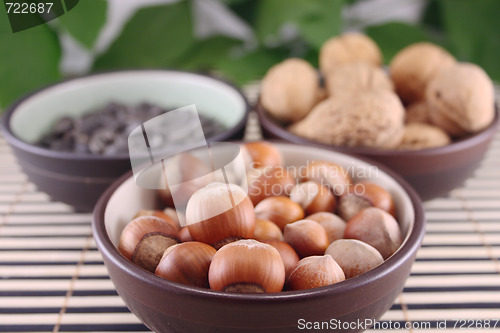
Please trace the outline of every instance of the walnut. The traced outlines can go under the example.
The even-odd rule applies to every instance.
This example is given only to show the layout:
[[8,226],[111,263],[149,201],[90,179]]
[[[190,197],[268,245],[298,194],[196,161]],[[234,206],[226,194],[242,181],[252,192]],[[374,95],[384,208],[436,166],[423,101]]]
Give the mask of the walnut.
[[334,145],[357,146],[380,148],[395,148],[400,142],[403,132],[404,108],[395,93],[385,90],[378,90],[374,91],[367,91],[355,96],[346,95],[331,97],[317,105],[306,118],[290,127],[290,131],[295,134],[322,143]]
[[431,124],[429,112],[429,108],[428,104],[425,100],[414,103],[410,105],[406,108],[405,123],[409,124],[410,123],[422,123]]
[[465,63],[461,63],[440,72],[429,84],[427,88],[426,95],[430,110],[429,114],[432,122],[454,137],[461,137],[471,133],[477,132],[488,126],[493,120],[495,114],[494,107],[494,90],[493,83],[483,69],[476,65]]
[[397,149],[406,150],[414,150],[421,149],[438,147],[448,145],[451,141],[451,140],[447,133],[442,130],[439,127],[427,124],[414,122],[406,125],[404,129],[403,139]]
[[286,60],[281,63],[274,66],[268,71],[262,82],[261,89],[261,97],[260,101],[263,107],[276,119],[285,123],[294,122],[304,118],[319,100],[322,94],[319,83],[318,75],[315,69],[307,62],[301,59],[292,58]]
[[334,71],[327,74],[325,78],[327,90],[330,96],[338,94],[347,94],[358,93],[367,90],[385,89],[386,90],[395,90],[392,83],[384,71],[380,68],[375,67],[363,62],[356,62],[347,64],[341,65]]
[[451,66],[455,63],[455,59],[444,49],[431,43],[422,42],[413,44],[401,50],[395,55],[390,64],[390,74],[396,88],[396,91],[405,104],[409,104],[424,99],[425,95],[425,90],[428,83],[440,70]]
[[382,63],[382,55],[380,50],[375,42],[367,36],[359,33],[346,33],[344,34],[327,40],[323,45],[320,51],[319,62],[321,71],[326,75],[340,65],[348,63],[361,61],[366,62],[374,66],[380,66]]

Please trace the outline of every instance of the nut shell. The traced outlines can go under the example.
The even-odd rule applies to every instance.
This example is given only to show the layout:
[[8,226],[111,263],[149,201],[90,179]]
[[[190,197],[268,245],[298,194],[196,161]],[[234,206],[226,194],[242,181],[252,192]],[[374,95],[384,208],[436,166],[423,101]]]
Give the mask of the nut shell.
[[336,204],[336,198],[329,189],[329,188],[313,181],[308,181],[295,185],[290,192],[290,199],[300,204],[307,215],[319,212],[331,212],[335,210]]
[[276,196],[288,195],[295,182],[294,179],[285,168],[280,166],[272,167],[262,167],[249,170],[247,176],[248,195],[254,205],[256,205],[265,198]]
[[339,239],[330,244],[325,253],[326,255],[330,255],[342,269],[347,279],[358,276],[381,264],[384,260],[382,256],[375,248],[368,244],[358,240],[352,239]]
[[197,287],[208,288],[208,275],[209,267],[216,250],[212,247],[206,244],[199,242],[186,242],[170,247],[159,263],[155,271],[156,275],[163,277],[171,281]]
[[269,244],[276,248],[280,254],[284,264],[286,273],[286,276],[288,276],[290,272],[299,261],[299,257],[294,249],[287,243],[283,241],[272,240],[270,241],[265,241],[265,243]]
[[402,141],[397,149],[406,150],[414,150],[439,147],[447,145],[451,143],[451,139],[447,133],[438,127],[432,125],[420,123],[406,124]]
[[264,220],[262,219],[256,218],[255,223],[254,236],[253,238],[259,241],[265,242],[268,241],[275,240],[279,241],[282,240],[283,236],[282,232],[279,226],[272,222],[268,220]]
[[325,230],[328,236],[329,244],[338,239],[343,238],[346,225],[346,223],[343,219],[336,215],[332,213],[326,212],[320,212],[307,216],[306,219],[315,221],[319,223]]
[[330,255],[324,255],[322,256],[311,256],[300,260],[290,273],[287,280],[287,289],[292,290],[301,290],[315,288],[334,284],[345,280],[345,275],[341,268]]
[[192,239],[211,245],[218,249],[227,242],[233,241],[239,239],[252,237],[254,232],[255,218],[254,207],[244,190],[240,187],[234,184],[212,183],[195,192],[188,202],[186,212],[186,221],[188,229]]
[[405,121],[406,124],[413,123],[423,123],[430,124],[431,122],[428,103],[425,101],[419,101],[410,105],[406,108]]
[[324,43],[320,51],[319,60],[320,68],[324,75],[334,71],[341,65],[356,62],[365,62],[376,67],[382,65],[382,55],[380,50],[376,43],[372,39],[365,35],[358,33],[345,33],[340,36],[331,38]]
[[413,44],[401,50],[395,55],[390,64],[390,74],[396,88],[398,94],[405,104],[408,104],[425,99],[426,89],[428,84],[440,70],[453,66],[456,62],[452,55],[448,53],[445,49],[433,44],[425,42]]
[[372,246],[379,251],[384,259],[386,259],[394,253],[399,248],[402,243],[402,238],[400,229],[398,224],[394,217],[386,212],[378,208],[372,207],[363,210],[347,222],[347,224],[344,235],[345,239],[357,239],[366,243]]
[[297,121],[305,117],[317,102],[320,95],[319,79],[315,69],[309,63],[304,60],[295,58],[291,58],[280,63],[272,67],[267,73],[263,80],[262,79],[260,102],[265,109],[276,119],[285,123]]
[[268,142],[262,141],[252,142],[246,143],[241,146],[241,150],[244,157],[247,168],[275,167],[283,165],[283,157],[281,152],[272,144]]
[[286,225],[284,232],[284,241],[291,245],[300,257],[303,258],[308,256],[323,255],[329,244],[329,240],[326,231],[318,222],[311,220],[301,220]]
[[343,168],[339,165],[328,161],[313,161],[307,164],[305,171],[305,175],[303,175],[305,180],[313,181],[324,186],[328,187],[333,194],[338,196],[344,193],[349,187],[351,183],[351,178],[348,172]]
[[226,245],[217,251],[213,259],[209,269],[209,283],[211,289],[235,292],[278,292],[282,290],[285,279],[285,268],[279,252],[276,248],[270,245],[253,240],[241,240]]
[[426,95],[430,111],[430,117],[433,123],[447,132],[452,136],[459,137],[482,130],[492,122],[495,114],[494,107],[494,90],[492,82],[483,69],[476,65],[465,63],[461,63],[440,71],[428,85]]
[[177,243],[179,238],[177,228],[170,223],[160,218],[153,216],[140,216],[127,224],[121,234],[118,249],[121,254],[139,266],[153,273],[165,250],[169,247]]
[[301,220],[305,215],[301,206],[287,197],[283,196],[278,196],[276,197],[270,197],[263,200],[255,206],[255,214],[257,218],[271,221],[278,225],[281,230],[284,230],[286,225],[295,221]]
[[348,221],[362,210],[371,207],[377,207],[387,212],[393,216],[396,216],[395,205],[391,194],[382,187],[372,182],[359,182],[349,188],[349,191],[342,196],[339,201],[338,214],[346,221]]
[[339,66],[335,71],[328,73],[325,79],[329,96],[343,95],[354,95],[369,90],[377,90],[379,89],[393,91],[394,87],[388,76],[382,69],[363,62],[356,62]]
[[291,126],[289,130],[295,134],[311,140],[331,145],[357,147],[367,147],[387,149],[395,148],[400,142],[402,138],[405,111],[399,99],[393,92],[384,90],[367,91],[352,98],[351,96],[331,97],[320,103],[312,110],[306,118]]

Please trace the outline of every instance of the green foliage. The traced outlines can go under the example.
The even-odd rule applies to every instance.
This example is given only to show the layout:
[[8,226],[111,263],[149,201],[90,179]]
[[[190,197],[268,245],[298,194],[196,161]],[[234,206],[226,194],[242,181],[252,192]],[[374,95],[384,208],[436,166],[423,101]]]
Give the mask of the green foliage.
[[493,79],[500,81],[500,21],[498,15],[500,12],[500,1],[496,0],[478,0],[474,1],[464,0],[441,0],[442,11],[443,15],[442,19],[450,42],[457,51],[456,55],[459,59],[476,63],[483,67]]
[[[240,84],[261,78],[271,66],[288,57],[302,57],[317,67],[319,49],[325,41],[342,31],[342,8],[362,0],[218,0],[253,29],[255,40],[254,44],[219,35],[200,40],[194,36],[192,0],[182,0],[174,3],[142,8],[131,17],[117,38],[105,52],[97,56],[93,64],[93,70],[105,70],[125,68],[176,68],[197,71],[216,72]],[[427,5],[420,24],[392,22],[367,27],[365,32],[377,42],[381,49],[386,63],[403,47],[418,41],[428,41],[440,44],[449,50],[461,61],[471,61],[483,67],[494,80],[500,80],[500,21],[497,17],[500,12],[500,0],[427,0]],[[44,25],[14,34],[10,31],[4,5],[0,7],[0,107],[4,107],[21,95],[60,78],[59,65],[61,50],[57,34],[64,29],[85,47],[91,50],[105,23],[107,8],[107,0],[82,0],[75,8],[50,25]]]
[[142,8],[128,21],[121,34],[104,54],[100,55],[94,63],[94,69],[99,70],[129,68],[171,67],[192,47],[195,42],[193,34],[193,25],[190,1],[180,1],[169,5]]
[[59,79],[60,78],[59,67],[59,62],[61,54],[61,50],[57,36],[47,25],[43,25],[13,34],[11,30],[4,6],[0,4],[0,108],[4,108],[16,99],[30,91],[37,89]]
[[423,28],[400,22],[392,22],[380,25],[368,27],[366,30],[367,35],[371,37],[380,47],[383,53],[385,63],[389,63],[393,56],[401,49],[413,43],[424,41],[430,41],[430,38]]
[[92,48],[101,29],[104,25],[106,20],[107,4],[106,0],[87,0],[83,1],[80,1],[77,8],[70,11],[58,19],[61,25],[77,40],[88,49]]

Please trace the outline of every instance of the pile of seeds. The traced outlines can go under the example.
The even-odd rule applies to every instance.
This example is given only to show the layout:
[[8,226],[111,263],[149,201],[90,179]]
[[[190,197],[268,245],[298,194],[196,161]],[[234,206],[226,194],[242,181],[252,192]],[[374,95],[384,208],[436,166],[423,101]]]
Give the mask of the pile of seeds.
[[[148,120],[173,109],[167,110],[155,105],[144,103],[134,106],[129,106],[116,103],[110,103],[105,106],[79,118],[62,117],[56,122],[49,133],[42,137],[37,144],[42,147],[57,151],[106,155],[128,154],[128,135],[136,128]],[[222,132],[226,128],[216,120],[200,114],[200,120],[206,139]],[[183,136],[190,135],[178,129],[178,135]]]

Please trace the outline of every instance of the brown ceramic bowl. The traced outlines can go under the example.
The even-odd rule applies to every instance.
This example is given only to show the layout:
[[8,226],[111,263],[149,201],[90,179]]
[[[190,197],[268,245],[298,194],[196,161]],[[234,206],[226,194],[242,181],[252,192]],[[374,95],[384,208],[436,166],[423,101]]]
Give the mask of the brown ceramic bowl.
[[[276,144],[284,155],[287,166],[304,166],[307,161],[318,160],[333,161],[346,167],[357,180],[363,174],[362,179],[368,179],[385,187],[394,197],[397,209],[397,215],[404,237],[404,244],[381,265],[362,275],[330,286],[301,291],[292,291],[269,294],[234,294],[186,286],[168,281],[140,268],[121,255],[116,248],[122,230],[139,209],[157,208],[156,192],[139,188],[130,173],[117,180],[99,200],[94,211],[93,231],[96,242],[115,287],[131,311],[154,332],[286,332],[297,331],[307,323],[320,321],[346,325],[360,321],[378,319],[389,309],[404,286],[424,234],[424,215],[419,197],[407,183],[394,173],[382,167],[378,168],[373,165],[353,157],[321,148],[288,144]],[[343,326],[338,332],[362,332],[357,326],[347,329]]]
[[379,150],[370,148],[333,146],[316,142],[291,133],[281,124],[270,116],[267,111],[258,105],[257,110],[264,134],[266,138],[280,139],[292,143],[312,145],[344,153],[368,158],[385,165],[399,174],[413,187],[424,201],[445,195],[453,189],[461,185],[474,171],[478,167],[494,136],[498,129],[500,121],[498,111],[492,124],[482,131],[469,137],[454,142],[446,146],[436,148],[419,150]]
[[147,102],[167,108],[195,104],[200,113],[213,117],[225,125],[226,130],[206,140],[219,141],[242,138],[249,109],[248,101],[238,89],[227,83],[214,78],[193,73],[169,70],[130,70],[96,74],[64,81],[37,91],[19,100],[7,110],[2,122],[4,135],[14,152],[22,169],[39,189],[50,195],[53,200],[64,202],[81,211],[92,211],[98,198],[111,183],[131,168],[128,154],[106,156],[54,151],[39,147],[34,144],[52,125],[56,120],[64,116],[77,117],[87,112],[112,102],[132,105]]

